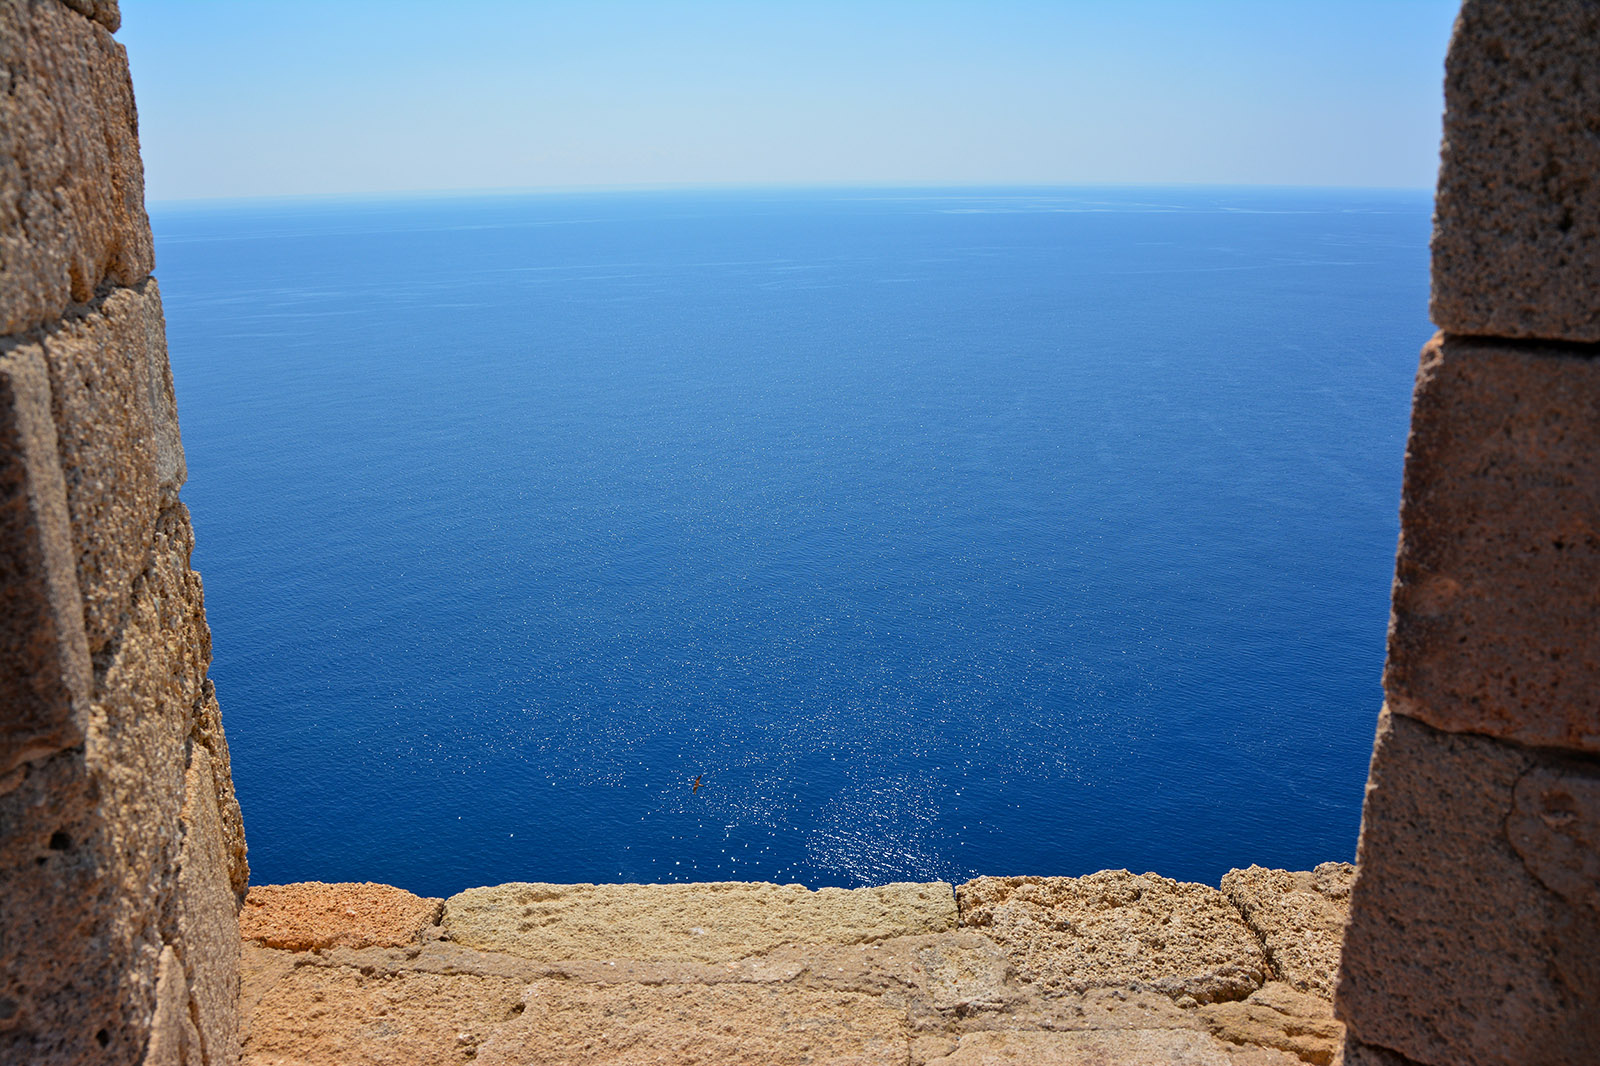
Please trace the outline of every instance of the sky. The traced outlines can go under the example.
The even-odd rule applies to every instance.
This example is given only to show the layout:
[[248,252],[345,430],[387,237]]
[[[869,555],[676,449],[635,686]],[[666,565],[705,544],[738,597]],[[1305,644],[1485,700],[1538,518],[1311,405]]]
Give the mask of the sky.
[[591,0],[123,0],[120,39],[130,52],[150,200],[670,185],[771,184],[1187,184],[1433,187],[1437,165],[1444,57],[1456,0],[1064,0],[739,2]]

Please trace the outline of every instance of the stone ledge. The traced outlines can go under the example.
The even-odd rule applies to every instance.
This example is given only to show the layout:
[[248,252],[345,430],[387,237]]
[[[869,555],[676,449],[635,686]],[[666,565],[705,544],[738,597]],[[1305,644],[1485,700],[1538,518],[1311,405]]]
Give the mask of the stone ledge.
[[[349,1066],[365,1063],[894,1063],[1084,1063],[1143,1066],[1153,1061],[1234,1066],[1328,1066],[1344,1036],[1327,999],[1272,980],[1262,947],[1218,889],[1118,870],[1079,878],[989,878],[963,885],[906,884],[851,890],[753,884],[656,885],[507,885],[471,890],[445,901],[440,925],[414,919],[439,904],[384,885],[304,885],[256,887],[242,917],[246,1065]],[[1114,926],[1137,946],[1164,941],[1218,945],[1259,967],[1253,983],[1225,990],[1233,999],[1202,1007],[1190,993],[1194,961],[1180,951],[1134,951],[1125,967],[1097,965],[1090,978],[1070,974]],[[1252,869],[1255,898],[1263,900],[1281,883],[1289,895],[1327,875]],[[411,908],[405,921],[388,922],[388,909],[348,906],[360,892]],[[1013,904],[1005,921],[968,924],[1003,896]],[[1052,927],[1050,939],[1018,940],[1028,920]],[[1067,928],[1100,929],[1074,945]],[[273,935],[304,950],[262,947]],[[955,894],[975,903],[958,920]],[[282,931],[298,922],[306,926],[294,939]],[[1108,907],[1115,921],[1095,925]]]

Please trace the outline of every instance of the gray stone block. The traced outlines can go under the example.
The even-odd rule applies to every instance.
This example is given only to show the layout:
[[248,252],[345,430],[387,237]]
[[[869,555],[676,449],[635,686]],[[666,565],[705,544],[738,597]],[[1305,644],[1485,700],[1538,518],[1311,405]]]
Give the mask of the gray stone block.
[[1385,686],[1391,708],[1446,730],[1487,734],[1532,745],[1600,752],[1600,510],[1600,360],[1557,348],[1437,336],[1422,351],[1408,442]]
[[1446,60],[1444,133],[1433,237],[1432,318],[1443,330],[1456,333],[1600,343],[1600,61],[1600,5],[1591,0],[1465,0]]
[[[153,266],[153,243],[143,200],[143,171],[138,149],[137,120],[125,53],[106,27],[53,0],[0,0],[0,336],[32,329],[58,318],[72,302],[90,301],[101,284],[136,285]],[[114,10],[98,0],[83,1],[102,18]]]
[[1429,1064],[1465,1062],[1493,1066],[1592,1066],[1600,1040],[1600,912],[1593,907],[1593,881],[1582,883],[1573,872],[1595,869],[1594,843],[1600,834],[1600,760],[1521,747],[1489,738],[1445,732],[1386,710],[1381,717],[1364,810],[1358,867],[1336,996],[1336,1011],[1356,1040]]

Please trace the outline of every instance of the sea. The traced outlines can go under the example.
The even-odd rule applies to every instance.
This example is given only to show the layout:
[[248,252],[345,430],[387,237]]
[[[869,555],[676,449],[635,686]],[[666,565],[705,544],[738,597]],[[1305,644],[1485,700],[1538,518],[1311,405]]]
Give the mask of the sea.
[[1123,187],[710,189],[155,205],[152,212],[207,613],[254,883],[373,880],[436,896],[496,882],[770,881],[820,886],[1124,869],[1213,884],[1231,867],[1353,860],[1380,685],[1410,389],[1426,321],[1430,197],[1425,191]]

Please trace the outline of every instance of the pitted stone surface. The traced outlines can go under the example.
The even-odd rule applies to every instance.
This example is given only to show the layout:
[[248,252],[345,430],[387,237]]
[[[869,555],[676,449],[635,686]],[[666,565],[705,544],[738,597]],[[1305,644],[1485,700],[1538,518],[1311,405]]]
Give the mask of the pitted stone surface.
[[1355,867],[1347,863],[1323,863],[1311,872],[1278,870],[1257,866],[1231,871],[1222,879],[1221,889],[1264,943],[1274,976],[1302,992],[1312,992],[1326,999],[1333,995]]
[[738,985],[695,986],[575,985],[564,982],[537,982],[525,991],[522,1015],[495,1031],[478,1049],[477,1066],[655,1066],[662,1063],[715,1063],[733,1066],[795,1066],[820,1062],[845,1066],[887,1066],[906,1062],[908,1034],[903,1013],[859,993],[793,988],[776,995],[770,989]]
[[1141,985],[1174,997],[1188,996],[1201,1003],[1243,998],[1263,985],[1269,969],[1262,949],[1238,912],[1218,890],[1202,885],[1178,882],[1152,874],[1135,875],[1125,871],[1104,871],[1084,877],[988,877],[975,879],[957,888],[962,926],[986,933],[1005,949],[1022,977],[1065,992],[1114,985]]
[[[106,28],[59,3],[31,0],[0,0],[0,336],[34,329],[60,316],[71,302],[89,302],[102,282],[135,286],[149,274],[153,259],[151,234],[143,200],[143,172],[138,150],[137,121],[125,54]],[[109,16],[109,5],[91,0],[79,2]]]
[[1231,1044],[1272,1048],[1294,1055],[1304,1062],[1320,1066],[1330,1066],[1342,1043],[1343,1026],[1334,1018],[1330,1001],[1323,996],[1305,994],[1284,983],[1271,982],[1243,1001],[1205,1005],[1198,1010],[1200,1018],[1213,1035]]
[[203,685],[192,736],[193,743],[205,748],[209,756],[218,808],[229,883],[234,894],[242,900],[248,887],[249,869],[242,816],[231,774],[231,758],[213,683],[208,678]]
[[131,586],[149,561],[156,518],[162,509],[173,504],[186,475],[164,338],[164,320],[156,283],[151,279],[136,289],[116,289],[92,308],[46,333],[40,345],[50,372],[52,404],[77,560],[78,583],[83,597],[85,626],[90,653],[100,655],[121,628]]
[[[1506,835],[1519,832],[1518,805],[1540,821],[1549,794],[1550,831],[1565,840],[1560,851],[1545,844],[1536,853],[1566,871],[1582,839],[1565,801],[1551,793],[1575,796],[1600,783],[1600,768],[1593,759],[1558,756],[1478,736],[1448,733],[1385,710],[1380,721],[1364,810],[1360,858],[1336,999],[1339,1014],[1357,1039],[1425,1063],[1468,1062],[1484,1065],[1592,1066],[1600,1038],[1600,919],[1586,903],[1551,891]],[[1519,797],[1519,786],[1531,780],[1535,787]]]
[[411,973],[370,979],[351,969],[309,966],[291,968],[260,995],[242,1060],[243,1066],[441,1066],[472,1062],[482,1038],[521,1009],[522,986],[502,979]]
[[1121,1030],[1104,1032],[980,1032],[963,1036],[956,1051],[947,1056],[928,1060],[927,1066],[1168,1066],[1299,1066],[1299,1060],[1281,1053],[1263,1049],[1236,1050],[1206,1034],[1189,1030]]
[[1600,491],[1600,359],[1547,348],[1437,337],[1422,350],[1408,444],[1385,686],[1391,708],[1445,730],[1488,734],[1528,745],[1600,751]]
[[238,933],[238,901],[229,882],[227,856],[209,752],[202,745],[193,745],[186,777],[182,816],[184,833],[178,877],[178,942],[182,950],[189,1003],[188,1013],[196,1026],[205,1063],[237,1063],[240,1049],[238,1015],[240,939]]
[[[444,926],[392,946],[321,946],[301,951],[272,950],[247,939],[243,953],[244,1062],[250,1066],[343,1066],[348,1062],[601,1063],[891,1063],[917,1066],[958,1054],[958,1061],[1081,1062],[1143,1066],[1155,1062],[1225,1062],[1233,1066],[1288,1066],[1320,1060],[1332,1022],[1328,1002],[1274,983],[1225,1013],[1147,987],[1142,972],[1105,975],[1109,985],[1076,992],[1029,980],[1012,966],[1013,953],[978,928],[951,928],[934,900],[954,905],[949,885],[888,885],[889,891],[807,893],[795,886],[713,884],[660,886],[518,885],[478,891],[477,916],[511,905],[520,922],[533,903],[559,904],[539,913],[566,928],[554,951],[508,953],[495,937],[478,946],[452,938],[450,916],[461,897],[448,900]],[[1114,871],[1089,883],[1138,886],[1181,901],[1199,887]],[[723,930],[717,950],[684,951],[676,927],[691,919],[706,931]],[[884,937],[883,904],[899,899],[900,925],[942,924],[939,930]],[[1215,889],[1199,902],[1153,907],[1200,912],[1221,900]],[[328,885],[252,889],[267,898],[286,889],[326,894]],[[1036,959],[1050,973],[1083,958]],[[1329,867],[1294,880],[1338,882]],[[870,937],[849,942],[819,942],[819,929],[831,936]],[[632,927],[652,914],[657,931],[647,935]]]
[[1591,0],[1465,0],[1446,61],[1444,134],[1433,238],[1432,320],[1453,333],[1600,342],[1600,187],[1600,11]]
[[52,413],[48,370],[37,345],[0,351],[0,708],[0,795],[20,780],[20,765],[81,742],[92,678],[76,572],[76,559]]
[[61,0],[69,7],[83,15],[98,22],[108,30],[114,32],[120,28],[120,19],[119,0]]
[[641,960],[726,961],[764,952],[785,943],[859,943],[953,928],[957,915],[950,887],[943,883],[903,883],[851,890],[756,883],[613,885],[515,883],[467,890],[446,901],[442,926],[447,937],[472,947],[540,959],[625,958]]
[[238,920],[243,938],[269,947],[298,951],[339,947],[398,946],[417,942],[425,929],[432,927],[440,914],[440,899],[420,897],[401,889],[374,883],[333,883],[309,882],[275,886],[250,887]]

